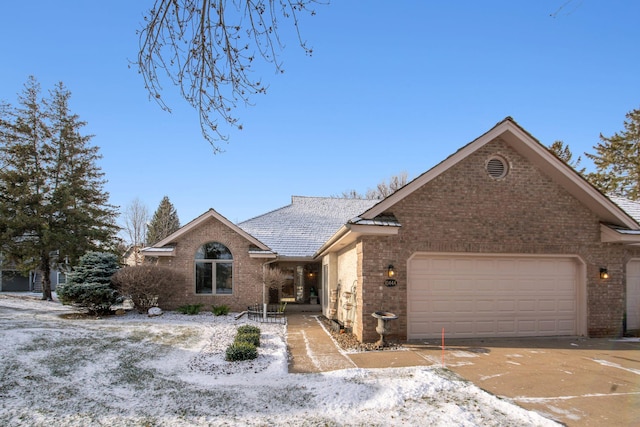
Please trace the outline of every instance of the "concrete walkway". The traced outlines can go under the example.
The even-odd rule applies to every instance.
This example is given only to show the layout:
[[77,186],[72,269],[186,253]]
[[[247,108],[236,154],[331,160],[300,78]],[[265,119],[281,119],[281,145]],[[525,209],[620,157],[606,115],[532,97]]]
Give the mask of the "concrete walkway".
[[288,331],[287,339],[290,357],[289,368],[289,373],[315,373],[350,368],[366,368],[366,369],[431,365],[432,361],[413,351],[396,351],[366,352],[346,354],[339,349],[330,336],[317,319],[319,313],[296,313],[287,315]]
[[357,367],[349,358],[341,353],[329,335],[322,327],[317,319],[318,313],[295,313],[287,315],[287,343],[289,351],[289,373],[314,373],[342,369]]
[[485,390],[569,426],[640,426],[640,340],[570,338],[495,339],[447,340],[444,355],[439,340],[405,343],[405,350],[355,353],[346,354],[339,349],[317,319],[318,313],[293,313],[287,315],[288,321],[289,373],[315,373],[348,368],[379,368],[442,365]]

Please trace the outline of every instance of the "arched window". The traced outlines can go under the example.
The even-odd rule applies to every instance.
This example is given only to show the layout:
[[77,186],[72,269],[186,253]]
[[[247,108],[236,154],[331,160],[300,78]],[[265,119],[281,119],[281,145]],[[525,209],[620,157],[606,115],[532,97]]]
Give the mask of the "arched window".
[[217,294],[228,295],[232,294],[233,288],[232,284],[233,270],[233,258],[231,253],[227,247],[220,243],[216,242],[210,242],[201,246],[196,253],[195,258],[196,280],[196,294]]

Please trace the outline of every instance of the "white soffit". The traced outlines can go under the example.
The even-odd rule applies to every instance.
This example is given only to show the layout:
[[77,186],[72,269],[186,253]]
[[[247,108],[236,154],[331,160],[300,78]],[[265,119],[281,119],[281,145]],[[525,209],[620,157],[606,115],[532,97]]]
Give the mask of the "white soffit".
[[632,245],[636,245],[640,244],[640,230],[621,229],[617,227],[604,224],[601,224],[601,242],[622,243]]

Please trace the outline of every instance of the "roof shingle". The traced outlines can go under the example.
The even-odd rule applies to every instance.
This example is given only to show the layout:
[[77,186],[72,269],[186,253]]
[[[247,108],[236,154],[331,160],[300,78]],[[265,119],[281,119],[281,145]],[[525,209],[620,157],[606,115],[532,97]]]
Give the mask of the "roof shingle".
[[337,231],[350,220],[356,217],[376,204],[380,200],[371,200],[319,197],[292,196],[292,204],[237,224],[240,228],[265,244],[280,256],[289,257],[312,257],[317,250]]

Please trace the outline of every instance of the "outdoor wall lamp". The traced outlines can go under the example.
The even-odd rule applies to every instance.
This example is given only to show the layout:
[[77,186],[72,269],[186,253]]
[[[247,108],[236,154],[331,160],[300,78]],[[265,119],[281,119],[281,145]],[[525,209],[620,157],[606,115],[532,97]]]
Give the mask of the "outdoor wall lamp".
[[387,275],[389,278],[393,278],[395,274],[394,267],[394,266],[390,264],[388,267],[387,274]]
[[609,278],[610,277],[607,268],[600,268],[599,272],[600,278],[604,280]]

